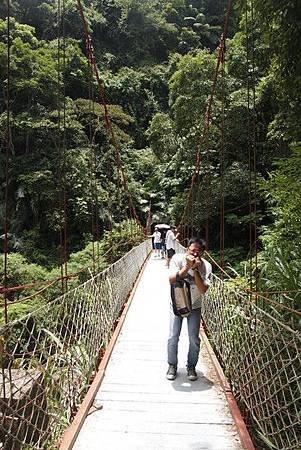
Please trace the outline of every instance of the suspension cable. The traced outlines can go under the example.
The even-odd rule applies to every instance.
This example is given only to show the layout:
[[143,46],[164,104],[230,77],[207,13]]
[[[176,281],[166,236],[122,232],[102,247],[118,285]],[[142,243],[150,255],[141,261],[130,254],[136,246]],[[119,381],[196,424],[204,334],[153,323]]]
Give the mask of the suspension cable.
[[220,38],[220,43],[218,49],[218,55],[216,65],[212,82],[210,94],[206,106],[204,117],[204,124],[203,131],[200,138],[196,151],[196,157],[195,168],[193,174],[191,178],[191,182],[184,210],[180,219],[179,225],[177,227],[180,231],[183,227],[183,225],[188,213],[191,208],[191,204],[193,200],[194,191],[198,178],[200,170],[201,160],[201,152],[205,143],[207,142],[208,138],[209,130],[211,122],[212,112],[213,99],[215,94],[217,82],[218,75],[221,63],[224,57],[225,49],[225,41],[228,31],[229,24],[229,20],[232,9],[233,0],[229,0],[225,17],[223,31]]
[[89,136],[90,158],[90,181],[91,203],[91,224],[92,246],[92,255],[93,275],[96,269],[95,244],[95,191],[95,184],[94,180],[95,176],[95,151],[93,143],[93,139],[92,120],[94,120],[94,92],[92,80],[93,80],[93,74],[91,68],[91,63],[89,66],[91,73],[89,79],[88,91],[89,103]]
[[[221,121],[222,119],[221,128],[221,137],[220,160],[220,264],[223,269],[224,267],[224,260],[225,238],[225,197],[224,193],[225,187],[225,175],[224,171],[225,167],[225,54],[224,52],[222,62],[222,67],[221,71],[222,77],[221,81],[222,83],[221,90],[222,88],[222,102]],[[223,271],[220,271],[221,277],[223,279]]]
[[128,198],[130,209],[138,224],[144,232],[144,228],[141,223],[134,205],[132,197],[128,187],[128,182],[123,167],[120,150],[119,149],[109,113],[107,104],[105,98],[103,85],[100,78],[93,49],[92,42],[84,12],[82,2],[81,0],[77,0],[78,8],[79,12],[82,22],[84,30],[85,35],[88,60],[92,67],[97,83],[101,100],[103,106],[105,123],[111,142],[115,150],[116,160],[122,183],[124,189]]
[[[250,2],[250,11],[249,8],[249,2],[246,0],[245,22],[246,30],[246,42],[247,64],[247,99],[248,121],[247,129],[248,131],[248,147],[249,169],[249,257],[250,255],[249,268],[250,290],[253,290],[254,282],[255,280],[255,291],[258,291],[258,272],[257,249],[257,183],[256,130],[255,110],[256,106],[255,75],[254,77],[255,68],[254,45],[254,27],[253,4],[252,0]],[[251,19],[249,22],[249,14]]]
[[59,234],[60,244],[60,257],[61,279],[61,290],[63,295],[68,290],[67,281],[67,218],[66,167],[66,107],[65,84],[64,75],[66,63],[66,50],[64,18],[65,12],[65,0],[58,0],[57,11],[57,21],[58,25],[57,36],[57,97],[58,119],[58,147],[60,164],[59,162],[59,188],[60,192],[59,197],[59,206],[60,228]]
[[[10,102],[10,95],[11,73],[10,67],[11,49],[11,44],[10,13],[11,15],[10,6],[10,0],[7,0],[7,27],[6,31],[7,35],[7,64],[6,68],[7,72],[6,99],[6,109],[7,113],[6,128],[6,141],[5,164],[5,179],[4,210],[4,246],[3,250],[4,254],[4,286],[7,287],[8,283],[8,213],[8,206],[9,184],[9,159],[11,152],[12,143],[11,138],[11,125]],[[4,292],[4,301],[5,305],[4,310],[4,318],[6,324],[8,322],[7,299],[7,294],[8,293]]]
[[256,115],[256,101],[255,68],[255,41],[254,18],[254,5],[253,0],[251,0],[251,21],[252,25],[251,42],[251,50],[252,72],[252,104],[253,108],[252,123],[252,147],[253,151],[252,153],[254,173],[253,178],[254,199],[253,203],[254,227],[253,235],[254,243],[255,267],[255,288],[257,292],[259,290],[258,285],[258,250],[257,221],[257,193],[258,189],[257,170],[257,148]]

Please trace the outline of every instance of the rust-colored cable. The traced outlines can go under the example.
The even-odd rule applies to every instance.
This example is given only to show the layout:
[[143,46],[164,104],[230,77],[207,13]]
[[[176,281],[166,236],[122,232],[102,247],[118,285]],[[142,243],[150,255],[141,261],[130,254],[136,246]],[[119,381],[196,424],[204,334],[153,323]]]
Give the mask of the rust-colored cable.
[[[48,280],[44,280],[34,281],[30,283],[22,284],[14,286],[10,286],[10,287],[4,285],[0,285],[0,295],[5,295],[5,293],[17,292],[17,291],[45,284],[51,284],[55,282],[61,281],[61,276],[53,279]],[[69,273],[66,277],[68,278],[68,280],[76,277],[80,274],[87,270],[90,266],[87,266],[83,267],[79,270],[73,273]],[[106,257],[112,251],[112,247],[108,247],[110,248],[103,254],[102,253],[102,257]],[[116,248],[121,247],[127,244],[128,243],[122,242],[113,246]],[[12,303],[8,303],[8,306],[13,304],[16,302],[10,302]]]
[[[90,157],[90,184],[91,206],[91,225],[92,247],[92,257],[93,273],[95,273],[96,266],[96,262],[95,253],[96,255],[95,246],[95,195],[94,191],[95,185],[94,181],[95,173],[94,152],[95,154],[93,143],[93,139],[92,122],[94,119],[94,104],[93,87],[92,82],[93,76],[92,69],[90,74],[88,87],[89,109],[88,107],[89,113],[89,135]],[[91,70],[91,64],[89,64],[90,68]]]
[[[68,290],[67,282],[67,207],[66,178],[66,106],[65,91],[64,74],[66,62],[65,41],[65,29],[64,25],[65,5],[64,0],[58,0],[57,11],[57,21],[58,25],[57,36],[57,97],[58,119],[58,147],[60,163],[59,171],[59,206],[60,228],[59,232],[60,248],[61,285],[62,295]],[[63,56],[62,53],[62,46],[63,48]]]
[[[223,269],[224,267],[224,260],[225,238],[225,197],[224,193],[225,185],[225,154],[225,92],[225,54],[224,52],[222,61],[221,80],[222,97],[221,126],[221,138],[220,161],[220,264]],[[223,279],[223,271],[220,271],[221,277]]]
[[230,15],[232,8],[233,0],[229,0],[224,22],[223,32],[220,38],[220,43],[218,49],[218,55],[209,97],[208,99],[204,116],[204,124],[203,131],[196,150],[196,158],[195,169],[193,174],[191,178],[191,183],[183,213],[180,219],[178,227],[179,231],[183,226],[184,220],[186,219],[191,203],[193,195],[193,190],[198,177],[200,171],[201,157],[201,153],[203,146],[207,139],[209,131],[211,120],[213,100],[215,94],[218,75],[221,63],[224,57],[225,47],[225,40],[228,32],[229,20]]
[[[34,281],[30,283],[23,284],[14,286],[6,287],[4,285],[0,286],[0,295],[3,294],[12,292],[16,292],[23,289],[30,288],[41,285],[45,284],[48,285],[52,284],[54,282],[62,281],[61,276],[50,280],[44,280]],[[67,277],[69,279],[73,278],[77,276],[81,273],[88,269],[85,267],[74,273],[68,274]],[[9,304],[13,304],[16,302],[12,302]]]
[[211,205],[212,199],[211,182],[212,178],[211,173],[211,165],[209,149],[209,135],[207,134],[205,147],[206,151],[206,164],[207,168],[205,176],[205,236],[206,248],[208,251],[209,245],[209,234],[211,214]]
[[63,250],[64,262],[63,269],[64,267],[65,292],[69,291],[68,290],[68,251],[67,247],[68,237],[68,229],[67,227],[68,223],[67,200],[67,182],[66,178],[67,164],[67,156],[66,133],[66,101],[65,82],[66,60],[66,44],[65,21],[65,15],[66,11],[65,4],[65,0],[62,0],[62,22],[63,44],[63,76],[62,80],[63,86],[63,165],[63,200],[64,222],[64,226],[63,230],[64,236],[64,245]]
[[[11,72],[10,60],[11,54],[11,44],[10,21],[11,15],[10,4],[10,0],[7,0],[7,30],[6,28],[7,36],[7,76],[6,99],[7,104],[6,107],[7,114],[6,129],[6,141],[5,164],[5,189],[4,200],[5,204],[4,209],[4,215],[5,213],[4,222],[4,285],[7,286],[8,280],[8,229],[9,225],[8,216],[9,178],[9,158],[11,153],[12,143],[11,126],[10,103],[10,94]],[[4,296],[4,319],[6,325],[8,322],[8,307],[7,294],[5,291]],[[2,363],[1,367],[2,375],[2,396],[6,399],[6,387],[4,371],[4,367]],[[11,365],[9,365],[8,374],[11,383],[12,378]],[[4,340],[1,347],[4,353],[6,350],[6,341]]]
[[[4,257],[4,285],[7,286],[8,280],[8,203],[9,181],[9,158],[11,151],[11,129],[10,102],[10,92],[11,74],[10,65],[11,47],[10,24],[10,0],[7,0],[7,27],[6,31],[7,35],[7,67],[6,65],[7,73],[6,100],[6,109],[7,113],[6,128],[6,141],[5,164],[5,185],[4,204],[5,202],[4,210],[5,208],[4,217],[4,243],[3,247]],[[6,324],[8,322],[7,305],[7,296],[5,293],[4,298],[5,305],[4,312],[4,318]]]
[[253,3],[251,0],[251,19],[249,22],[249,11],[248,0],[246,0],[245,22],[246,30],[247,75],[247,100],[248,120],[247,124],[248,146],[249,172],[249,254],[250,258],[249,267],[250,291],[258,291],[258,276],[257,243],[257,169],[256,142],[256,125],[255,110],[256,106],[255,95],[256,97],[255,86],[254,69],[255,69],[254,46],[254,26]]
[[[98,126],[100,121],[97,121],[98,125],[96,125],[95,126],[92,135],[91,143],[93,147],[92,156],[93,161],[92,161],[94,185],[92,191],[95,197],[94,202],[94,211],[95,217],[94,224],[96,244],[97,268],[99,272],[100,266],[100,250],[99,219],[99,194],[97,176],[97,161],[95,147],[95,137]],[[92,114],[93,120],[96,120],[95,105],[95,95],[93,83],[92,82],[91,91],[93,101],[92,104]],[[93,73],[91,69],[91,75],[92,77],[91,82],[93,79]],[[92,70],[91,66],[90,67]],[[92,127],[91,130],[92,132]]]
[[101,100],[104,110],[104,114],[105,124],[112,144],[115,150],[116,159],[118,170],[121,176],[122,184],[128,198],[129,204],[134,217],[140,227],[144,230],[144,228],[141,223],[134,205],[132,197],[128,187],[128,183],[127,178],[124,171],[120,152],[115,135],[112,124],[107,105],[105,98],[104,91],[102,83],[100,79],[99,72],[97,67],[93,49],[92,42],[84,12],[81,0],[77,0],[78,7],[84,30],[86,41],[86,47],[89,55],[88,60],[92,67],[97,83]]
[[[94,210],[95,218],[94,225],[95,229],[96,249],[97,271],[99,271],[100,267],[100,247],[99,238],[100,240],[99,231],[99,196],[98,192],[97,171],[97,161],[96,157],[94,137],[95,137],[95,132],[93,133],[92,142],[93,150],[92,154],[93,162],[92,160],[93,170],[93,175],[94,185],[93,190],[95,198],[94,203]],[[92,83],[92,96],[93,100],[92,107],[92,115],[95,120],[95,115],[94,88]]]
[[250,72],[249,67],[250,63],[249,59],[250,59],[249,51],[250,53],[249,44],[249,31],[248,8],[248,0],[246,0],[245,5],[245,17],[246,39],[246,63],[247,85],[247,119],[248,157],[249,179],[249,259],[250,257],[249,266],[249,291],[253,291],[253,264],[252,255],[253,251],[252,244],[253,239],[252,238],[252,214],[253,210],[252,203],[252,162],[251,153],[250,130],[251,126],[250,115],[251,102],[250,97]]
[[254,171],[253,180],[254,198],[253,202],[254,228],[253,232],[255,265],[255,288],[257,292],[259,288],[258,285],[259,281],[258,276],[258,247],[257,224],[257,196],[258,192],[257,169],[257,153],[256,118],[256,97],[255,74],[255,48],[254,11],[254,7],[253,0],[251,0],[251,21],[252,25],[251,42],[251,51],[252,73],[252,105],[253,109],[252,122],[252,148],[253,152],[252,156],[253,160],[253,173]]
[[[287,310],[300,316],[301,316],[301,311],[291,308],[284,304],[270,298],[265,295],[267,294],[282,293],[286,293],[289,291],[270,291],[272,292],[266,291],[268,292],[253,291],[249,289],[243,289],[244,292],[249,295],[249,301],[253,301],[252,300],[251,298],[253,294],[255,297],[255,301],[257,304],[258,298],[260,298],[281,308]],[[219,264],[211,255],[209,252],[205,251],[204,254],[219,270],[231,280],[235,280],[236,279],[230,276]],[[295,292],[301,292],[301,288],[300,291],[292,291]]]

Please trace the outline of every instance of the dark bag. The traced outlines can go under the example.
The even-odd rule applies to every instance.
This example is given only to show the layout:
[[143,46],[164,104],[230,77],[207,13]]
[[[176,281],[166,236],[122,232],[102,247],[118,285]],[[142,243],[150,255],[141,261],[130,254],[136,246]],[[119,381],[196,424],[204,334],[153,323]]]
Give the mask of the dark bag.
[[175,283],[171,283],[171,297],[172,301],[173,311],[175,315],[183,317],[187,317],[192,310],[191,297],[190,286],[189,282],[184,279],[180,278],[177,273]]

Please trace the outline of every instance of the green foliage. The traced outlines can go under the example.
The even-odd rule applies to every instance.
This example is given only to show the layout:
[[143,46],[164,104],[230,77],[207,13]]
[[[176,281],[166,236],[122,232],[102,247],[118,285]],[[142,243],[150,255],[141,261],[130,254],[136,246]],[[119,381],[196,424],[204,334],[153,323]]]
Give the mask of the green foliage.
[[[19,303],[13,303],[13,302],[8,304],[8,312],[7,314],[8,318],[8,322],[11,322],[25,316],[33,311],[35,311],[44,305],[44,300],[36,296],[26,301]],[[5,324],[4,308],[1,306],[0,315],[0,326]]]
[[269,0],[263,3],[257,0],[254,3],[258,21],[263,32],[261,38],[263,38],[269,46],[269,56],[272,70],[274,71],[279,83],[284,84],[286,88],[294,95],[300,95],[300,91],[297,87],[300,82],[300,77],[301,59],[298,39],[300,32],[300,5],[298,0],[280,0],[276,2]]
[[145,238],[143,231],[137,224],[134,220],[125,220],[115,225],[111,231],[105,232],[103,240],[103,250],[107,260],[111,263],[115,262],[133,247],[140,244]]
[[286,248],[282,248],[281,245],[277,246],[266,249],[263,255],[264,259],[262,266],[261,282],[264,287],[270,290],[292,291],[287,294],[287,299],[292,298],[293,302],[290,306],[297,310],[301,310],[301,294],[297,292],[300,288],[301,282],[301,267],[300,254],[296,252],[288,252]]
[[76,280],[71,279],[69,283],[69,287],[73,287],[85,281],[90,277],[92,272],[99,272],[103,270],[107,267],[108,263],[106,259],[103,255],[105,252],[103,243],[95,241],[94,243],[91,242],[86,245],[84,249],[74,253],[71,253],[68,262],[68,271],[73,274],[79,272],[79,276],[74,279]]
[[278,160],[275,164],[275,169],[270,174],[269,179],[262,183],[262,189],[264,190],[271,212],[275,218],[274,225],[263,233],[263,240],[267,248],[275,247],[286,248],[289,252],[297,251],[301,258],[299,242],[301,242],[301,226],[300,215],[301,193],[300,181],[301,177],[301,143],[293,145],[292,155],[286,159]]
[[183,135],[187,135],[191,127],[200,121],[204,113],[208,93],[210,92],[211,82],[215,65],[215,60],[214,56],[209,54],[209,51],[200,51],[195,57],[189,54],[182,57],[177,64],[177,70],[172,76],[169,83],[170,93],[171,111],[175,121],[177,130]]
[[[268,180],[262,183],[262,188],[265,194],[273,219],[273,224],[263,229],[262,238],[264,248],[263,255],[264,261],[261,280],[263,285],[268,289],[279,290],[299,290],[301,285],[300,272],[301,253],[299,244],[301,241],[301,226],[300,215],[301,193],[300,178],[301,180],[301,148],[300,143],[292,146],[292,154],[289,158],[280,160],[275,163],[275,169],[270,175]],[[301,297],[298,293],[292,295],[295,308],[301,309]]]
[[125,67],[114,74],[108,73],[105,79],[105,84],[110,96],[111,101],[118,101],[129,114],[135,118],[135,130],[134,137],[139,147],[145,146],[145,129],[148,125],[153,115],[161,109],[165,110],[167,107],[168,94],[167,90],[166,67],[162,65],[155,65],[137,69]]
[[[120,188],[120,170],[116,165],[117,154],[108,137],[100,96],[85,55],[84,36],[76,2],[65,0],[63,19],[58,23],[58,2],[38,0],[12,0],[11,5],[11,42],[10,124],[13,143],[9,159],[9,251],[19,251],[30,262],[40,263],[51,277],[59,276],[59,230],[64,221],[61,196],[64,189],[66,197],[68,252],[73,272],[82,265],[92,266],[87,262],[93,253],[91,246],[91,214],[97,215],[99,240],[113,223],[124,223],[121,229],[106,233],[100,245],[102,255],[109,250],[111,241],[118,247],[111,260],[121,256],[117,242],[127,250],[136,240],[127,231],[128,197]],[[257,180],[264,176],[263,191],[257,194],[257,224],[261,226],[263,253],[262,282],[276,287],[279,269],[295,274],[301,254],[295,242],[301,241],[298,213],[300,170],[298,148],[291,156],[289,148],[292,141],[300,139],[300,53],[297,45],[300,28],[298,20],[299,9],[296,0],[263,3],[255,0],[253,24],[250,10],[245,14],[246,2],[237,3],[231,19],[222,90],[220,77],[217,83],[208,143],[201,145],[201,167],[191,227],[203,235],[208,207],[211,216],[210,245],[215,249],[219,248],[220,202],[222,182],[226,213],[225,244],[245,247],[245,252],[234,254],[228,259],[244,259],[247,252],[249,223],[250,181],[250,153],[253,149],[252,138],[256,136]],[[216,64],[216,47],[228,1],[195,0],[188,2],[181,0],[97,0],[85,3],[84,8],[116,138],[134,203],[144,224],[150,202],[154,216],[178,222],[184,208],[204,125],[204,115]],[[5,149],[7,134],[6,88],[7,46],[6,5],[0,5],[0,76],[3,87],[0,93],[0,139]],[[221,176],[221,128],[223,103],[225,114],[223,180]],[[0,157],[0,176],[3,184],[5,163],[3,152]],[[78,280],[70,281],[70,287],[85,279],[85,270]],[[254,71],[251,65],[251,44],[254,48]],[[255,87],[255,106],[249,100]],[[58,287],[54,286],[50,296],[60,293]],[[292,275],[291,280],[295,286],[300,281]],[[277,271],[270,263],[277,259]],[[284,288],[290,282],[282,276]],[[273,166],[273,161],[280,158],[280,162]],[[107,263],[101,259],[100,268]]]
[[[31,296],[44,286],[38,282],[48,279],[49,274],[47,270],[38,264],[33,264],[28,262],[25,257],[18,253],[13,253],[8,255],[7,264],[7,287],[12,287],[30,284],[37,282],[36,286],[31,286],[7,293],[8,307],[8,320],[11,321],[29,313],[31,311],[39,307],[44,303],[43,298],[39,297],[33,297],[22,303],[18,303],[18,300],[20,300],[25,297]],[[4,324],[4,308],[1,306],[0,320],[0,324]],[[4,270],[0,274],[0,284],[4,285]],[[3,298],[1,298],[1,302],[3,305]],[[2,261],[4,257],[2,254]],[[15,300],[17,303],[13,304]]]
[[[29,263],[21,254],[16,253],[8,254],[8,264],[7,283],[7,287],[17,286],[30,283],[34,280],[43,280],[47,279],[48,272],[42,267],[36,264]],[[24,295],[23,291],[17,291],[9,295],[10,300],[18,299],[20,295],[20,292]],[[26,289],[25,294],[30,295],[36,288],[29,287],[31,288]],[[4,281],[4,275],[2,271],[1,276],[1,285]]]
[[149,128],[147,132],[150,144],[154,153],[161,162],[175,154],[178,148],[179,143],[179,139],[175,132],[173,128],[173,124],[172,120],[168,114],[158,113],[154,115]]

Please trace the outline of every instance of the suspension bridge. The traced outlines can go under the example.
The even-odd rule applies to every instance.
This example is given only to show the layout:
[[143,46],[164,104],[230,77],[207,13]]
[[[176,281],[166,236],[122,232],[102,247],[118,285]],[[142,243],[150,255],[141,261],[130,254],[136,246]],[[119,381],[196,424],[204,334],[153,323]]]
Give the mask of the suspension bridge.
[[[186,380],[183,355],[178,379],[171,383],[165,379],[166,364],[165,356],[168,325],[166,321],[169,305],[167,271],[161,260],[149,260],[143,274],[135,288],[135,295],[130,296],[135,281],[151,250],[150,239],[133,249],[113,265],[79,287],[67,293],[27,316],[1,328],[1,396],[0,437],[3,449],[40,448],[54,448],[61,441],[61,448],[91,449],[106,448],[179,448],[233,449],[254,448],[237,405],[241,407],[245,421],[255,427],[263,442],[271,442],[276,449],[300,449],[300,420],[299,413],[300,391],[300,335],[282,322],[250,301],[249,295],[215,277],[213,283],[203,302],[202,315],[211,346],[202,330],[203,342],[199,368],[199,379],[193,384]],[[222,364],[229,381],[224,376],[216,361],[211,344]],[[62,434],[71,420],[71,425],[61,439]],[[185,338],[180,351],[185,352]],[[178,243],[178,251],[184,250]]]
[[[167,448],[180,449],[260,449],[301,450],[301,401],[300,332],[295,330],[292,321],[288,323],[285,313],[296,314],[299,321],[300,313],[282,303],[283,292],[259,293],[257,283],[256,178],[250,177],[250,190],[256,197],[250,199],[250,214],[255,220],[250,225],[251,285],[247,288],[237,285],[226,273],[223,265],[224,239],[224,200],[221,194],[221,263],[213,261],[220,271],[203,299],[201,336],[203,344],[198,370],[199,378],[193,383],[187,381],[183,364],[179,369],[179,377],[172,383],[165,379],[166,364],[165,357],[169,300],[167,271],[161,261],[152,261],[150,238],[134,247],[120,259],[103,271],[94,270],[89,280],[72,290],[68,290],[67,245],[64,133],[64,109],[60,110],[63,121],[58,124],[62,140],[60,220],[62,295],[26,316],[12,322],[8,320],[9,293],[24,286],[8,287],[7,266],[9,223],[7,218],[8,176],[12,144],[10,111],[8,106],[5,167],[6,189],[6,212],[4,232],[4,282],[1,288],[5,323],[0,329],[1,367],[0,410],[0,446],[3,450],[68,448],[83,449]],[[201,152],[206,152],[214,96],[219,76],[224,73],[225,41],[232,2],[230,0],[217,55],[217,62],[204,118],[204,128],[196,153],[196,161],[187,198],[179,224],[180,238],[182,244],[196,229],[194,216],[201,163]],[[88,61],[97,84],[104,113],[104,121],[114,150],[120,185],[126,194],[128,216],[138,224],[132,232],[143,229],[130,192],[118,144],[111,121],[82,4],[77,1],[83,25]],[[98,240],[98,210],[94,147],[91,136],[91,188],[94,198],[92,210],[92,233],[94,241]],[[256,173],[255,145],[250,143],[250,174]],[[7,105],[10,105],[9,24],[8,18],[8,62]],[[209,241],[209,205],[206,204],[205,240]],[[223,170],[223,138],[221,144],[221,166]],[[185,353],[185,339],[182,340],[181,354]],[[209,197],[210,179],[209,173],[206,179]],[[249,103],[255,97],[250,87]],[[177,253],[185,249],[178,243]],[[93,262],[98,250],[93,247]]]

